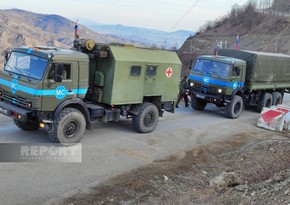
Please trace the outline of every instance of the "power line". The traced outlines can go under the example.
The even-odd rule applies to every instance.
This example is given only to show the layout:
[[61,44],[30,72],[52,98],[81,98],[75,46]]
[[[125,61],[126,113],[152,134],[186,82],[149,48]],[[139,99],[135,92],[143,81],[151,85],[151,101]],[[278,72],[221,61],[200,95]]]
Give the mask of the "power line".
[[181,21],[191,12],[194,7],[196,7],[196,6],[200,1],[201,0],[196,0],[190,8],[182,15],[172,27],[170,30],[174,30]]
[[154,14],[149,17],[145,24],[148,24],[146,23],[150,22],[150,20],[154,18],[163,8],[168,2],[170,0],[165,0],[163,4],[156,10]]
[[[172,27],[170,30],[174,30],[181,21],[189,14],[192,10],[200,1],[201,0],[196,0],[186,12],[182,15]],[[165,36],[164,45],[165,50],[167,46],[167,44],[166,46],[168,38],[168,32]]]

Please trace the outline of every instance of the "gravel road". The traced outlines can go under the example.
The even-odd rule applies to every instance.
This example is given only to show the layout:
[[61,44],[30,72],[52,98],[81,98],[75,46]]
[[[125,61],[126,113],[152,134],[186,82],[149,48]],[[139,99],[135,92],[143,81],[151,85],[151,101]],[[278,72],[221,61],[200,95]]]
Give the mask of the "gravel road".
[[[87,130],[82,141],[82,163],[47,163],[42,162],[34,163],[0,163],[0,168],[1,172],[0,179],[1,183],[0,188],[0,205],[23,204],[50,204],[58,201],[87,188],[98,184],[109,178],[141,166],[151,163],[156,160],[160,160],[171,155],[205,144],[218,140],[226,139],[249,128],[242,127],[239,122],[253,122],[249,125],[255,127],[254,123],[258,119],[259,114],[251,110],[245,110],[238,119],[234,120],[228,119],[224,117],[223,108],[218,108],[213,105],[209,105],[204,112],[193,111],[192,108],[186,108],[180,103],[180,108],[176,110],[175,114],[165,114],[164,118],[160,118],[157,128],[154,132],[147,134],[138,134],[133,129],[130,120],[124,119],[117,123],[112,123],[106,124],[100,123],[96,123],[93,130]],[[43,130],[32,132],[25,132],[20,130],[13,124],[12,120],[4,116],[0,116],[0,143],[49,143],[46,132]],[[286,95],[285,100],[286,104],[290,104],[290,97]]]

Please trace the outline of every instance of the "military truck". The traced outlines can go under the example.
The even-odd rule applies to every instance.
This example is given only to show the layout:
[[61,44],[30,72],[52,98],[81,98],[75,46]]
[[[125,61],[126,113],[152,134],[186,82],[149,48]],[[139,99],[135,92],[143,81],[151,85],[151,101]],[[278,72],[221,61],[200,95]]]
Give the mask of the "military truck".
[[192,95],[191,104],[192,108],[196,110],[202,110],[206,107],[207,103],[212,103],[219,107],[225,107],[225,112],[226,116],[233,119],[238,118],[244,106],[256,106],[259,113],[263,107],[269,107],[273,105],[281,104],[285,93],[290,87],[290,56],[282,54],[260,52],[248,51],[233,49],[221,49],[217,51],[219,55],[204,55],[197,57],[195,64],[192,68],[189,78],[190,80],[190,94]]
[[97,44],[91,39],[75,39],[73,49],[63,49],[51,47],[40,47],[32,48],[26,47],[14,48],[7,58],[4,69],[0,73],[0,109],[2,113],[13,118],[15,125],[24,130],[35,130],[45,127],[51,140],[55,142],[65,143],[76,143],[81,140],[87,128],[91,128],[92,122],[97,121],[108,122],[112,121],[117,122],[121,117],[132,118],[133,127],[140,133],[148,133],[153,131],[157,124],[158,118],[163,116],[164,111],[174,112],[174,104],[177,98],[178,86],[181,70],[181,63],[176,52],[152,49],[138,48],[132,46],[112,44],[111,45]]

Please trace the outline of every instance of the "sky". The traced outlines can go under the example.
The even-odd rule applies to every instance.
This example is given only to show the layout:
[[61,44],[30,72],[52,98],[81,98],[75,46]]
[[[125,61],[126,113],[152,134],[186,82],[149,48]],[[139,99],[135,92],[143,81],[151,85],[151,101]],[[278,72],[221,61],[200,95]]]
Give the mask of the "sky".
[[121,24],[127,26],[133,26],[160,30],[170,32],[180,30],[198,31],[198,29],[208,21],[213,21],[227,14],[235,4],[243,5],[249,0],[0,0],[0,9],[9,9],[16,8],[43,14],[57,14],[75,21],[80,18],[79,23],[82,24],[81,19],[86,19],[103,24]]

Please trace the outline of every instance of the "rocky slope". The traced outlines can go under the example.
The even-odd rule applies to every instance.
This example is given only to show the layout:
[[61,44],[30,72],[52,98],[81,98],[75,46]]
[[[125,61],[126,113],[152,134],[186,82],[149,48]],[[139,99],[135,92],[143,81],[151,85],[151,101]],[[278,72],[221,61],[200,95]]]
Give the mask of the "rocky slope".
[[222,47],[233,48],[235,47],[235,39],[238,34],[239,36],[239,49],[249,50],[270,52],[290,54],[290,17],[286,15],[284,16],[280,16],[274,13],[259,13],[252,8],[246,7],[238,11],[232,11],[231,13],[217,21],[204,26],[198,34],[190,38],[188,38],[178,52],[183,63],[184,73],[188,73],[187,69],[189,66],[191,61],[195,59],[196,56],[203,54],[212,54],[218,43],[223,41]]

